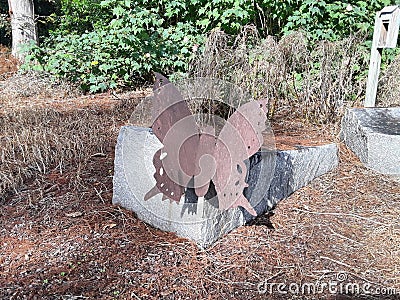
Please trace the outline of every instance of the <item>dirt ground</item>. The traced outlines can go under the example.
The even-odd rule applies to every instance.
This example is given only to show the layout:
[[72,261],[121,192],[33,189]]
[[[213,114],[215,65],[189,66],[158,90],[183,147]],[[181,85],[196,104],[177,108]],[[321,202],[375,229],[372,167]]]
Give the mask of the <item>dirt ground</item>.
[[[281,202],[274,211],[259,218],[251,224],[237,229],[226,235],[209,249],[199,249],[193,242],[153,228],[137,219],[135,214],[112,204],[113,149],[99,155],[93,155],[82,170],[70,169],[61,173],[57,169],[27,182],[23,188],[0,204],[0,299],[323,299],[400,299],[400,183],[395,178],[378,174],[366,169],[352,153],[340,143],[340,163],[337,169],[316,179],[312,183]],[[298,121],[279,118],[273,123],[279,148],[295,146],[300,138],[316,143],[337,141],[337,126],[309,127]],[[117,102],[110,94],[94,98],[83,96],[73,103],[49,101],[45,104],[71,108],[78,101],[83,106],[88,102],[104,103],[108,99]],[[115,129],[108,139],[114,145],[118,133]]]

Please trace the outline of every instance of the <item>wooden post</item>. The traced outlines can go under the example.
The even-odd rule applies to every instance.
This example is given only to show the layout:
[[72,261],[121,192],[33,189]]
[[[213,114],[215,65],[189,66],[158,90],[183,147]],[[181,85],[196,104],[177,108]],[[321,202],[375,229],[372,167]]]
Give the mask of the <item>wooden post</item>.
[[381,34],[381,30],[380,11],[376,15],[374,29],[373,40],[371,50],[370,64],[369,69],[365,101],[364,104],[365,107],[375,107],[375,100],[377,91],[378,79],[380,70],[382,49],[378,49],[379,38]]
[[381,62],[382,49],[387,48],[396,48],[400,22],[400,10],[398,6],[389,6],[386,7],[376,14],[373,39],[371,50],[371,54],[366,93],[364,104],[365,107],[374,107],[377,91]]

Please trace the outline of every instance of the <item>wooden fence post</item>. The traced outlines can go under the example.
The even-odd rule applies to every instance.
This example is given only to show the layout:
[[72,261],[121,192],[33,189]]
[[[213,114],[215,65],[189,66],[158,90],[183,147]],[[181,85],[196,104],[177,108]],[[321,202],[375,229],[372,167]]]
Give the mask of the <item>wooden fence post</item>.
[[399,31],[400,19],[400,11],[399,6],[387,6],[376,14],[373,39],[371,50],[371,54],[367,86],[364,104],[365,107],[374,107],[377,91],[381,62],[382,49],[387,48],[395,48],[397,44],[397,40]]

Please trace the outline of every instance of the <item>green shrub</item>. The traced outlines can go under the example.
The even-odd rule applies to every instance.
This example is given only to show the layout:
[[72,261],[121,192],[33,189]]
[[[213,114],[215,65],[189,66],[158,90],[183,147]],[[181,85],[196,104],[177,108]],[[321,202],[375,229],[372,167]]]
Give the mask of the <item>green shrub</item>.
[[310,37],[315,40],[328,40],[332,41],[341,39],[360,32],[368,35],[372,38],[375,16],[376,12],[380,10],[384,7],[394,2],[393,0],[349,1],[329,1],[321,0],[319,1],[307,0],[302,2],[298,9],[292,13],[282,31],[287,34],[300,28],[307,32]]
[[[101,24],[107,21],[110,16],[107,11],[102,9],[101,0],[60,0],[61,8],[61,16],[58,21],[58,27],[54,30],[59,34],[65,34],[74,33],[79,34],[84,33],[88,31],[92,31]],[[99,16],[103,16],[100,19]]]
[[146,1],[114,0],[61,0],[61,16],[58,20],[59,26],[40,47],[32,45],[26,49],[29,53],[23,69],[34,69],[43,70],[56,76],[79,82],[83,90],[93,92],[129,86],[134,86],[150,79],[153,71],[168,73],[188,70],[188,62],[204,39],[203,34],[215,28],[220,28],[229,33],[237,33],[242,26],[248,23],[258,24],[259,32],[278,33],[279,25],[297,1],[289,0],[282,1],[270,0],[261,1],[257,4],[249,0],[202,0],[184,1],[154,0]]
[[94,30],[83,33],[53,34],[44,44],[39,47],[31,45],[24,69],[31,68],[43,70],[59,77],[63,77],[79,82],[83,90],[93,92],[138,84],[149,79],[152,70],[167,72],[186,69],[185,63],[192,53],[192,47],[201,42],[201,37],[192,24],[179,22],[166,24],[156,8],[136,6],[128,1],[107,0],[100,3],[102,9],[112,11],[113,18],[105,25],[94,24]]
[[307,38],[313,41],[322,40],[336,41],[359,31],[367,32],[371,37],[375,12],[391,2],[390,0],[356,1],[335,1],[263,0],[259,1],[241,0],[193,0],[189,1],[173,0],[136,0],[61,0],[61,11],[63,15],[59,19],[59,25],[41,45],[28,47],[29,54],[24,69],[38,69],[79,83],[83,90],[93,92],[138,85],[150,79],[153,71],[169,74],[175,72],[187,72],[188,64],[198,48],[203,48],[204,34],[214,30],[220,30],[235,35],[247,24],[256,24],[257,32],[262,38],[271,34],[280,37],[301,27],[307,34]]

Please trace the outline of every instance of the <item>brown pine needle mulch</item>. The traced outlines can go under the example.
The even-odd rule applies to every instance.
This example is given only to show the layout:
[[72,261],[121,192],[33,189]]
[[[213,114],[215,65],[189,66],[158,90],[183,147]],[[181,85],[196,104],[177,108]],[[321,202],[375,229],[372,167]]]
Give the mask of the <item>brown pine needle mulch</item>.
[[[340,164],[338,169],[317,179],[279,204],[274,213],[260,218],[250,225],[235,230],[222,238],[211,249],[201,250],[192,242],[153,228],[138,220],[132,212],[112,205],[113,149],[91,157],[81,169],[68,169],[61,173],[56,169],[29,182],[15,194],[0,202],[0,299],[268,299],[384,299],[397,299],[400,295],[392,295],[400,290],[400,182],[395,178],[378,174],[366,169],[351,152],[340,145]],[[118,130],[114,130],[109,142],[115,142]],[[362,296],[363,292],[376,293]]]
[[[208,250],[200,250],[191,242],[147,226],[128,211],[111,205],[112,189],[112,155],[105,158],[94,157],[80,177],[81,190],[70,191],[69,186],[77,176],[72,172],[62,174],[52,173],[31,184],[17,196],[9,199],[2,206],[0,217],[1,250],[0,255],[0,294],[5,300],[14,295],[14,299],[32,298],[51,299],[119,298],[124,299],[215,299],[232,298],[236,299],[263,298],[271,292],[273,298],[294,298],[302,296],[290,293],[285,295],[263,282],[283,283],[288,286],[334,282],[338,283],[337,293],[340,293],[338,276],[344,283],[359,284],[360,289],[368,283],[372,288],[400,288],[400,250],[399,201],[400,185],[390,178],[375,174],[361,166],[357,160],[342,147],[342,160],[338,170],[317,179],[310,185],[296,192],[278,206],[272,217],[261,218],[251,225],[237,229],[224,237]],[[328,297],[330,292],[325,288],[324,295]],[[322,296],[315,291],[314,297]],[[306,293],[303,298],[311,298]]]

